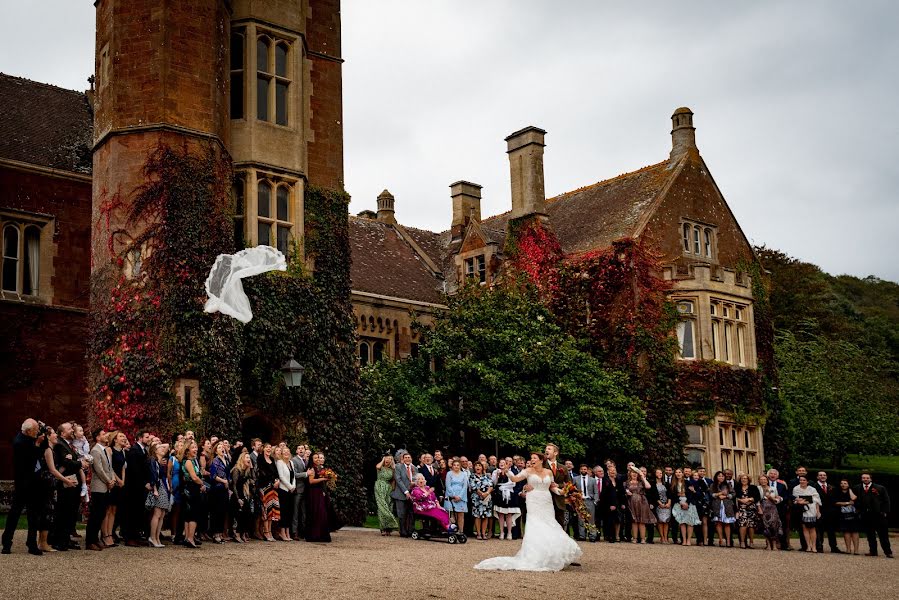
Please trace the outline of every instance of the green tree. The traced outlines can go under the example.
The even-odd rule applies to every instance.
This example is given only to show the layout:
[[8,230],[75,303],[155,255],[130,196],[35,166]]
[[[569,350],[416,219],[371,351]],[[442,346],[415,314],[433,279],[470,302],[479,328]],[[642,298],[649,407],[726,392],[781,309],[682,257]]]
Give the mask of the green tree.
[[[494,440],[505,446],[523,449],[539,447],[551,440],[562,447],[566,456],[579,457],[607,452],[638,453],[649,434],[639,400],[627,394],[623,375],[607,371],[569,335],[562,331],[532,288],[508,284],[490,289],[471,286],[449,300],[449,310],[438,317],[433,330],[427,333],[419,359],[396,364],[376,365],[366,376],[368,396],[366,412],[381,422],[377,427],[381,434],[399,431],[409,441],[417,440],[389,409],[408,411],[401,418],[423,430],[425,440],[446,439],[449,433],[464,430],[475,433],[481,439]],[[426,366],[432,363],[437,367],[432,373]]]
[[781,332],[776,338],[776,356],[779,367],[781,394],[791,408],[794,424],[793,455],[799,460],[827,458],[837,468],[848,453],[879,454],[892,454],[899,450],[899,434],[895,428],[899,418],[899,405],[891,360],[887,355],[872,353],[844,340],[833,340],[822,335]]

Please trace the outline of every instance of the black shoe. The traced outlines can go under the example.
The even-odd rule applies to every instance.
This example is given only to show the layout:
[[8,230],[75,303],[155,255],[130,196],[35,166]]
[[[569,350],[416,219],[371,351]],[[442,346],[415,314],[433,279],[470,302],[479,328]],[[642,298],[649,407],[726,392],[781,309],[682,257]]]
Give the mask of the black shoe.
[[838,548],[833,548],[832,550],[831,548],[831,553],[841,554],[844,552]]
[[577,562],[572,562],[571,561],[570,566],[579,567],[581,566],[581,563]]
[[78,550],[82,549],[81,548],[81,547],[78,543],[74,542],[71,542],[69,545],[69,549]]
[[885,554],[885,556],[886,558],[891,559],[893,558],[893,554],[892,553],[889,553]]
[[2,549],[1,551],[0,549],[0,554],[5,554],[3,555],[11,554],[11,548],[7,546],[3,546]]
[[[36,547],[32,547],[28,549],[28,553],[32,555],[38,556],[42,556],[44,553],[43,551]],[[3,554],[7,554],[9,553],[9,549],[8,548],[4,548]]]
[[64,552],[69,550],[68,546],[53,545],[52,548],[60,552]]

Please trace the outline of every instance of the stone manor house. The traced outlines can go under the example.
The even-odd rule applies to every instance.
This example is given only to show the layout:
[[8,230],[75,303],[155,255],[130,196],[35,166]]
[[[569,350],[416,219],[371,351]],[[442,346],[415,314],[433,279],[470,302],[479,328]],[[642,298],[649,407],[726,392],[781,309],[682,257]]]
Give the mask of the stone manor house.
[[[6,425],[0,435],[0,454],[8,455],[17,422],[36,415],[52,423],[85,416],[86,341],[89,335],[90,276],[107,241],[97,226],[102,198],[112,190],[131,190],[142,182],[145,154],[161,142],[171,145],[211,141],[231,156],[236,174],[234,235],[237,247],[269,243],[285,252],[292,241],[303,243],[305,185],[343,188],[342,71],[339,0],[205,0],[161,5],[151,0],[97,0],[96,60],[89,92],[76,92],[0,73],[0,243],[2,247],[2,290],[0,294],[0,407]],[[672,151],[663,161],[547,199],[543,187],[544,130],[530,126],[507,137],[512,193],[510,212],[488,217],[480,215],[481,186],[464,180],[451,184],[452,221],[442,233],[402,226],[397,220],[395,198],[386,190],[378,196],[376,210],[349,216],[354,307],[360,364],[415,355],[419,341],[411,325],[415,319],[427,324],[466,277],[488,286],[502,264],[506,225],[511,218],[541,214],[553,227],[566,253],[586,252],[625,237],[650,239],[665,256],[664,278],[670,279],[681,320],[676,331],[683,360],[719,360],[739,369],[756,367],[751,285],[735,271],[740,260],[754,260],[752,249],[696,147],[692,111],[681,107],[672,115]],[[759,472],[764,463],[761,428],[739,426],[721,414],[710,425],[690,426],[689,459],[710,467]],[[193,381],[180,380],[175,388],[188,419],[202,406]],[[139,262],[141,248],[132,248],[126,269]],[[2,462],[0,480],[10,476],[10,464]]]

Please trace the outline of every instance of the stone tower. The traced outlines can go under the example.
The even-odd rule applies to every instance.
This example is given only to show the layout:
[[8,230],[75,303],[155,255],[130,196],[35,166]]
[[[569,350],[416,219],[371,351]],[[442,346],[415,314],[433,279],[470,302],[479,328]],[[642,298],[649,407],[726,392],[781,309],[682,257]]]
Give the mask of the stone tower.
[[235,175],[235,240],[238,247],[268,244],[288,253],[294,246],[303,254],[304,211],[303,198],[307,183],[343,190],[342,71],[339,0],[193,0],[189,2],[161,2],[150,0],[97,0],[97,13],[93,222],[109,224],[94,231],[92,244],[94,269],[106,263],[111,245],[117,254],[128,248],[128,240],[139,232],[120,232],[110,246],[110,232],[122,230],[121,218],[102,213],[115,193],[126,197],[145,181],[142,169],[150,152],[161,143],[174,147],[210,142],[232,159]]
[[143,167],[150,152],[161,143],[176,147],[210,141],[225,152],[229,142],[229,125],[227,109],[227,68],[230,9],[227,0],[194,0],[190,2],[158,2],[147,0],[96,0],[95,113],[93,164],[93,222],[105,225],[92,231],[92,271],[101,268],[111,260],[109,249],[116,253],[127,249],[130,237],[140,232],[114,233],[124,229],[124,211],[108,212],[108,203],[117,193],[126,198],[144,182]]

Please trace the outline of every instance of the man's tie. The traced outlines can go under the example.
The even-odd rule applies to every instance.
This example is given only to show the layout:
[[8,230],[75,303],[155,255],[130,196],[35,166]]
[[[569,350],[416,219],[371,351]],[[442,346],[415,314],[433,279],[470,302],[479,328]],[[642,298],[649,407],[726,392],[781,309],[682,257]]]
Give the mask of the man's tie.
[[601,496],[603,482],[602,478],[598,478],[598,491]]
[[409,465],[407,465],[407,475],[411,483],[411,466]]
[[551,464],[551,469],[554,475],[556,474],[556,463],[554,462],[552,463]]

